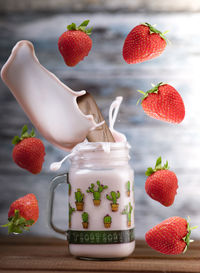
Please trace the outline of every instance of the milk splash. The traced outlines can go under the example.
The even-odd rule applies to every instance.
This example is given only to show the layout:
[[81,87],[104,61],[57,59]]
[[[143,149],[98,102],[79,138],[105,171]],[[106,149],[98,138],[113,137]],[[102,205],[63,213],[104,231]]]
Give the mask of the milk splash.
[[[130,148],[130,146],[127,142],[125,135],[115,130],[114,127],[121,103],[122,103],[123,98],[121,95],[114,100],[110,106],[109,111],[109,128],[112,133],[114,138],[116,142],[122,142],[127,143],[127,147]],[[69,159],[76,155],[78,152],[79,154],[79,145],[76,146],[70,154],[63,158],[61,161],[52,163],[50,166],[50,170],[52,171],[56,171],[60,169],[61,165],[63,164],[65,160]],[[96,149],[101,148],[103,149],[105,153],[110,153],[111,145],[115,144],[114,143],[106,142],[98,142],[100,143],[95,143],[96,145],[95,147]],[[90,144],[86,139],[87,146]],[[91,141],[91,146],[94,145],[93,141],[92,143]],[[83,145],[83,143],[80,143],[80,145]]]
[[35,54],[34,48],[32,43],[28,41],[20,41],[14,47],[8,60],[1,70],[1,76],[4,82],[13,94],[20,105],[36,128],[45,139],[54,145],[64,150],[69,151],[80,142],[84,141],[89,131],[94,130],[105,122],[104,121],[97,124],[92,115],[84,115],[79,108],[77,102],[77,97],[84,95],[86,91],[75,92],[67,86],[62,83],[55,75],[43,67],[39,62]]

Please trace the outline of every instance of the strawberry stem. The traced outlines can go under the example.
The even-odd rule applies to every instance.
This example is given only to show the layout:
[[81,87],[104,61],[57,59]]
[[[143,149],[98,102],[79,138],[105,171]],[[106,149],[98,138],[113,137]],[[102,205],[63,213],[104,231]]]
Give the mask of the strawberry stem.
[[88,35],[91,35],[92,29],[93,28],[87,28],[88,24],[89,24],[90,20],[86,20],[84,21],[78,26],[77,27],[75,23],[71,23],[73,24],[67,26],[67,29],[70,30],[78,30],[82,31]]
[[187,221],[186,219],[187,223],[187,233],[185,237],[184,236],[183,240],[186,244],[186,246],[183,252],[184,253],[186,252],[188,247],[190,243],[194,241],[195,240],[192,240],[190,239],[191,231],[194,229],[198,228],[198,226],[190,227],[189,218],[189,216]]
[[27,138],[35,137],[35,134],[34,129],[32,129],[30,134],[28,133],[28,129],[27,125],[24,125],[22,129],[21,136],[22,137],[16,136],[14,137],[12,141],[12,144],[16,145],[18,143],[24,139]]
[[167,43],[167,37],[165,37],[165,35],[168,31],[163,32],[163,33],[157,29],[156,29],[154,25],[148,24],[150,23],[144,22],[146,23],[141,24],[149,27],[150,34],[154,34],[153,33],[159,34],[161,38],[163,38]]
[[168,161],[166,161],[166,162],[162,167],[162,161],[161,157],[158,157],[157,161],[156,162],[155,168],[154,169],[151,167],[149,167],[145,173],[146,176],[149,176],[159,170],[165,170],[169,169]]
[[14,216],[8,218],[8,223],[4,225],[1,225],[1,227],[8,227],[8,234],[12,233],[17,234],[22,233],[25,229],[25,231],[29,231],[30,226],[34,224],[34,220],[30,219],[31,220],[26,220],[25,218],[20,216],[19,210],[15,210],[14,215]]
[[140,93],[144,95],[137,101],[137,105],[141,100],[141,104],[142,102],[149,94],[154,93],[158,93],[159,89],[159,87],[166,84],[166,83],[161,82],[159,83],[158,84],[153,86],[153,88],[145,92],[141,90],[136,90]]

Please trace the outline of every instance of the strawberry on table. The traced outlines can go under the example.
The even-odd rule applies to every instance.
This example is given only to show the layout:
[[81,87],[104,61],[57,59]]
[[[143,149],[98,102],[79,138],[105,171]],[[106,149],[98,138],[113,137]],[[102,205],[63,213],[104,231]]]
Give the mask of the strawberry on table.
[[24,231],[22,230],[28,231],[30,227],[31,226],[37,222],[39,215],[39,211],[38,202],[35,195],[31,193],[30,193],[18,199],[11,204],[9,209],[8,216],[8,220],[9,220],[8,224],[1,226],[4,227],[8,227],[8,233],[21,233]]
[[160,55],[164,50],[166,46],[166,39],[164,35],[166,33],[162,33],[153,26],[148,23],[143,23],[133,28],[126,38],[124,43],[123,50],[123,57],[125,61],[129,64],[131,64],[140,63],[154,58]]
[[92,47],[92,39],[88,36],[91,34],[92,28],[86,29],[87,26],[89,22],[89,20],[85,20],[84,22],[77,27],[75,23],[71,23],[73,24],[67,26],[67,31],[62,34],[59,38],[58,43],[58,47],[60,52],[63,57],[66,64],[67,65],[72,67],[75,66],[88,55]]
[[161,82],[155,86],[151,89],[145,92],[144,92],[140,90],[137,91],[144,95],[143,96],[142,98],[138,100],[138,103],[141,99],[141,102],[144,112],[149,116],[153,118],[167,122],[176,123],[181,123],[183,120],[185,116],[185,108],[184,103],[180,95],[175,88],[168,84]]
[[178,180],[174,172],[173,172],[169,170],[168,161],[162,167],[162,161],[161,157],[159,157],[156,162],[155,168],[154,169],[150,167],[147,170],[145,174],[149,177],[146,179],[145,188],[147,194],[153,199],[159,202],[163,205],[167,207],[172,205],[174,202],[175,196],[177,192],[178,184]]
[[35,134],[33,128],[30,134],[28,133],[28,129],[26,125],[25,125],[22,130],[21,137],[17,136],[14,137],[12,143],[16,146],[14,146],[12,155],[15,163],[22,168],[23,168],[34,174],[38,174],[41,171],[44,160],[45,152],[45,148],[43,143],[40,139],[36,138],[35,139]]
[[187,249],[189,245],[192,240],[190,240],[191,231],[197,227],[190,227],[190,226],[186,219],[176,216],[175,216],[165,220],[148,231],[145,235],[145,239],[148,245],[155,250],[164,254],[167,254],[172,255],[184,253]]

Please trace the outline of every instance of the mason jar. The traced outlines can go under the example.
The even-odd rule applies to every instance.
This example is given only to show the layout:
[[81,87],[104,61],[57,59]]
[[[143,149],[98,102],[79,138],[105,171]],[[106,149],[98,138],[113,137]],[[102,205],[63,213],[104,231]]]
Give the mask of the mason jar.
[[[104,143],[92,142],[78,144],[73,151],[71,155],[69,172],[54,178],[51,185],[50,212],[49,218],[50,226],[58,233],[66,234],[70,253],[76,257],[88,259],[120,259],[128,256],[133,252],[135,247],[134,226],[134,173],[129,163],[130,156],[129,155],[130,145],[126,142]],[[62,183],[68,183],[68,226],[66,231],[61,230],[54,225],[52,218],[54,191],[57,186]]]

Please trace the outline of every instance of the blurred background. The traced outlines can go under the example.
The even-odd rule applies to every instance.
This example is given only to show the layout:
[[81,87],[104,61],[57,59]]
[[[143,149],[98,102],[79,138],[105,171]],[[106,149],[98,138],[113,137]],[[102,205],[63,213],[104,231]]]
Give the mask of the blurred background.
[[[0,69],[10,55],[12,48],[18,40],[26,39],[32,41],[41,64],[54,73],[66,84],[76,91],[85,89],[94,96],[98,105],[107,121],[109,106],[116,96],[124,96],[115,128],[126,134],[128,140],[132,147],[131,158],[131,164],[135,171],[135,193],[136,205],[135,210],[136,238],[144,239],[145,232],[156,224],[171,216],[191,217],[191,224],[200,226],[200,122],[200,109],[199,102],[200,96],[199,81],[200,43],[200,0],[170,0],[166,1],[152,0],[112,0],[108,1],[92,0],[56,0],[0,0]],[[38,197],[40,209],[40,219],[32,228],[28,235],[57,236],[47,225],[47,211],[50,179],[59,173],[64,173],[68,168],[68,163],[64,164],[59,172],[54,173],[49,170],[50,164],[63,158],[67,153],[54,147],[42,138],[46,148],[46,159],[41,174],[33,175],[15,165],[12,160],[12,146],[11,141],[14,135],[20,134],[23,124],[33,127],[6,86],[0,81],[0,206],[0,225],[6,222],[9,205],[16,199],[32,191]],[[140,89],[145,91],[151,88],[151,83],[157,84],[162,81],[167,82],[177,89],[185,102],[186,114],[184,121],[179,125],[164,123],[146,116],[140,105],[136,106],[136,102],[140,96],[135,90]],[[132,28],[143,22],[155,23],[160,31],[170,30],[166,37],[171,41],[162,55],[155,59],[139,64],[129,65],[124,62],[121,52],[125,38]],[[67,67],[58,51],[57,44],[58,37],[66,30],[66,26],[72,22],[79,24],[86,19],[90,19],[90,26],[93,26],[93,47],[88,57],[74,68]],[[171,168],[177,175],[179,183],[178,193],[173,205],[167,208],[149,198],[145,192],[145,171],[147,167],[154,166],[157,156],[162,156],[164,161],[168,160]],[[55,219],[61,227],[65,227],[66,217],[66,189],[63,185],[58,191],[56,202],[56,210]],[[193,238],[200,238],[200,233],[198,229],[193,231]],[[0,228],[0,235],[7,235],[6,229]]]

